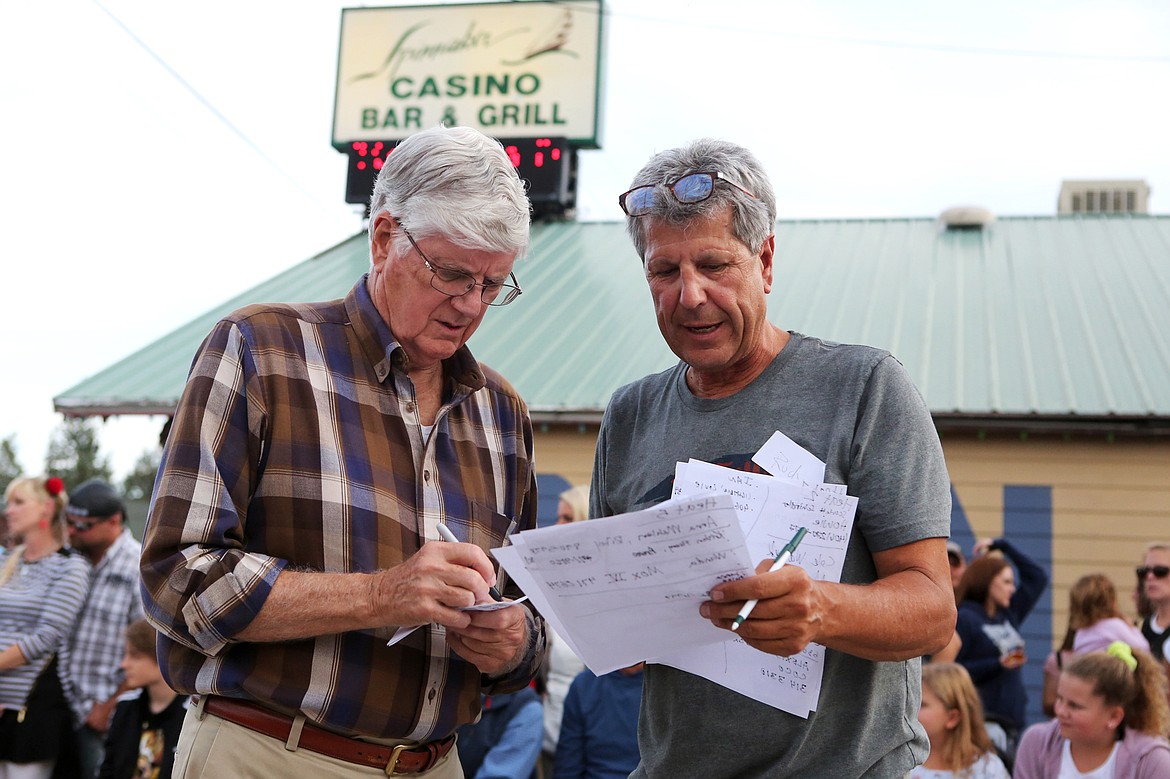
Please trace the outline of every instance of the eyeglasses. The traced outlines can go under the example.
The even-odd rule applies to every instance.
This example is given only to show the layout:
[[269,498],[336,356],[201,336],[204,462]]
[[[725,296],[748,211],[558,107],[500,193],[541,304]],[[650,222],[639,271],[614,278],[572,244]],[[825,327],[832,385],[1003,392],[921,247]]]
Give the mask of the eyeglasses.
[[514,273],[508,273],[512,284],[493,282],[477,282],[472,275],[436,264],[422,251],[406,228],[399,225],[413,248],[423,258],[425,267],[432,273],[431,282],[432,288],[450,297],[459,297],[468,293],[477,286],[481,288],[480,299],[488,306],[505,306],[515,300],[522,292]]
[[1155,578],[1161,579],[1170,576],[1170,566],[1162,565],[1154,566],[1141,566],[1136,568],[1137,577],[1144,580],[1148,574],[1152,573]]
[[[755,200],[755,195],[720,172],[695,172],[681,177],[665,185],[678,203],[691,204],[702,202],[712,195],[717,180],[722,180]],[[658,185],[652,184],[633,188],[619,196],[619,205],[628,216],[637,217],[650,212],[656,203]]]
[[113,517],[99,517],[86,520],[68,519],[68,523],[71,528],[78,532],[85,532],[91,529],[95,526],[110,520]]

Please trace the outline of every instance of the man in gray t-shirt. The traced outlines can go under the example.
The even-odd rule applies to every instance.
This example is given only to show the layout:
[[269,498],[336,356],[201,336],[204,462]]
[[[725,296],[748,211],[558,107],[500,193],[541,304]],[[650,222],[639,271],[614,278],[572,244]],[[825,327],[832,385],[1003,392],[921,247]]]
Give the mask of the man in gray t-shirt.
[[788,657],[814,641],[828,648],[818,708],[807,719],[790,715],[686,672],[660,665],[647,666],[639,730],[641,762],[633,777],[900,777],[924,759],[929,745],[915,715],[920,702],[920,656],[941,649],[954,633],[955,611],[945,548],[950,512],[949,480],[928,410],[900,364],[886,352],[868,347],[839,345],[778,328],[766,319],[766,297],[773,283],[775,200],[769,181],[752,153],[731,143],[707,140],[658,154],[641,170],[621,200],[630,233],[644,266],[662,335],[681,361],[676,367],[617,390],[607,410],[599,439],[591,495],[591,515],[605,516],[643,508],[669,497],[675,462],[692,457],[741,469],[755,469],[749,457],[778,429],[826,462],[826,481],[846,484],[859,503],[840,584],[812,581],[798,565],[767,574],[769,561],[762,561],[755,577],[716,586],[696,616],[727,630],[746,599],[760,599],[737,635],[761,651]]

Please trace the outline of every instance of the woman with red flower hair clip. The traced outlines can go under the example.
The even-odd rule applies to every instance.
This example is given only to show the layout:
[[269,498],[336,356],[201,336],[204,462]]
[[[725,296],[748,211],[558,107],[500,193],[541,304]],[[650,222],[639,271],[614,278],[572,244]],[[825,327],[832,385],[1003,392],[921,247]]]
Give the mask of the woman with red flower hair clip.
[[90,567],[84,558],[65,547],[65,507],[68,499],[60,478],[45,479],[21,477],[10,483],[5,491],[7,521],[10,535],[18,542],[14,548],[0,552],[0,779],[49,777],[72,731],[71,715],[58,666],[57,654],[65,645],[88,588]]

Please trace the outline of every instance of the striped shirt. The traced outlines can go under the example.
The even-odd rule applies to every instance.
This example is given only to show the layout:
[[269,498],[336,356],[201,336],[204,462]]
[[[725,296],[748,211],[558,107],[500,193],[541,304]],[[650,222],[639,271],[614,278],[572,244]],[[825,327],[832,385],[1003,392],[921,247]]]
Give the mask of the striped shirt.
[[79,721],[83,722],[94,704],[107,701],[114,693],[123,676],[120,668],[125,646],[125,630],[130,623],[143,616],[138,571],[141,548],[129,528],[125,528],[95,567],[90,588],[70,639],[67,672],[73,688],[71,706]]
[[[500,545],[512,519],[523,529],[535,526],[536,494],[531,425],[525,404],[505,380],[476,361],[465,347],[444,362],[445,390],[432,435],[424,441],[405,354],[372,303],[363,278],[344,300],[315,304],[249,306],[218,322],[196,357],[165,448],[144,539],[142,567],[145,610],[160,632],[160,665],[169,684],[181,693],[211,693],[248,699],[288,712],[300,711],[311,721],[347,735],[424,740],[443,737],[478,714],[483,680],[477,668],[449,652],[444,628],[432,625],[390,648],[385,645],[394,628],[349,632],[284,643],[245,643],[234,638],[260,610],[282,569],[369,573],[400,564],[437,535],[436,524],[444,521],[459,538],[486,549]],[[525,685],[534,672],[544,646],[541,620],[529,619],[532,639],[520,668],[491,687],[502,692]]]
[[[0,706],[22,709],[37,677],[55,653],[62,650],[80,610],[89,586],[91,567],[80,554],[63,550],[31,562],[21,561],[12,577],[0,589],[0,649],[16,644],[28,662],[20,666],[0,672]],[[0,550],[0,570],[11,552]]]

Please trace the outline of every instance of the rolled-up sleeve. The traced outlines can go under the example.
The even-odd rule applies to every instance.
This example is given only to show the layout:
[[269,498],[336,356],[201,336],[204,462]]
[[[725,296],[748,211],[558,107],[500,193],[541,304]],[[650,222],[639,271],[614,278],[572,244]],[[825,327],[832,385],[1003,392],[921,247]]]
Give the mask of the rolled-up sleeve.
[[222,651],[258,614],[286,562],[271,556],[244,551],[250,498],[258,478],[263,450],[265,404],[246,335],[237,322],[221,321],[203,343],[195,360],[168,436],[149,511],[141,564],[143,605],[148,619],[170,639],[212,657]]

